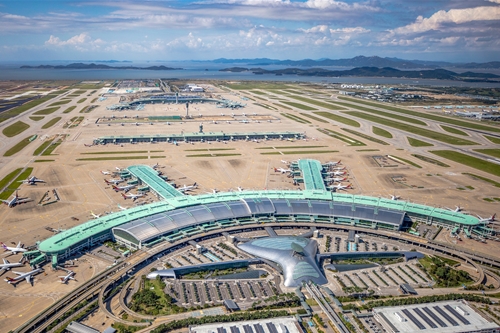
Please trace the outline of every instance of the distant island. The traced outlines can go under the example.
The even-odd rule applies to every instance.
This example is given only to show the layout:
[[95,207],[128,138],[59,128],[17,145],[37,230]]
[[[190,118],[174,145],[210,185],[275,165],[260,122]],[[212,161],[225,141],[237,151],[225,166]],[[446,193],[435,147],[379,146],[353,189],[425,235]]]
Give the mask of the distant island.
[[66,65],[48,65],[30,66],[24,65],[19,68],[26,69],[97,69],[97,70],[101,69],[134,70],[180,70],[183,68],[177,68],[167,67],[162,65],[158,66],[141,67],[129,66],[111,66],[103,64],[98,64],[92,63],[88,64],[80,63],[74,63]]
[[294,68],[290,68],[274,70],[268,70],[261,68],[232,67],[219,70],[227,72],[242,72],[249,71],[258,75],[266,74],[283,75],[315,76],[326,77],[343,77],[347,76],[360,77],[392,77],[397,78],[428,79],[453,80],[472,82],[475,81],[487,81],[498,82],[499,75],[484,73],[477,73],[471,72],[457,73],[443,69],[421,70],[410,70],[404,71],[388,67],[381,68],[375,67],[358,67],[348,70],[331,70],[320,68],[312,68],[306,69]]

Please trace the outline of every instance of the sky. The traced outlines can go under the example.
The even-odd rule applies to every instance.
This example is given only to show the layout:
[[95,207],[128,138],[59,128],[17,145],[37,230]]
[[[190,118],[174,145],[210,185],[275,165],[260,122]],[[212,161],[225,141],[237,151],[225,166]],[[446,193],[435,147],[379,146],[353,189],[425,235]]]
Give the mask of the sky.
[[161,61],[180,60],[209,60],[219,58],[253,58],[294,59],[349,58],[360,55],[457,62],[483,62],[500,60],[500,0],[369,0],[365,1],[305,0],[197,0],[116,1],[0,0],[0,61],[101,60]]

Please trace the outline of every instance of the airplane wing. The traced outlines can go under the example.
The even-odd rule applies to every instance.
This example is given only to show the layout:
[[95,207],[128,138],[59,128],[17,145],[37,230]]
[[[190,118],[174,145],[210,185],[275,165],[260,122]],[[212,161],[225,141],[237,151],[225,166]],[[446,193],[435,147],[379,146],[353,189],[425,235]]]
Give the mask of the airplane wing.
[[25,277],[26,282],[31,284],[31,275],[29,275]]
[[3,258],[3,262],[4,264],[8,264],[9,262],[9,261]]
[[13,271],[11,272],[17,275],[22,275],[26,273]]
[[22,199],[18,199],[16,202],[16,204],[20,204],[30,202],[34,200],[30,198],[24,198]]

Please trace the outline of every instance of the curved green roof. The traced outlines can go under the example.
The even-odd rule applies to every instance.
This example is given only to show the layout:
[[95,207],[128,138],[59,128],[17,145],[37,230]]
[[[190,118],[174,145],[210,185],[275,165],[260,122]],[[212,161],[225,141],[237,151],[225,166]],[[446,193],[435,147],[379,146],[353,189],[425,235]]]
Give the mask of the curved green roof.
[[220,202],[236,201],[243,198],[256,199],[260,198],[283,199],[321,200],[348,203],[355,205],[364,205],[390,209],[428,216],[467,226],[474,226],[480,224],[479,220],[473,216],[438,208],[402,201],[398,201],[382,198],[311,190],[299,191],[259,191],[225,192],[214,194],[206,194],[195,196],[183,196],[171,198],[147,205],[140,206],[107,215],[84,223],[55,235],[39,243],[39,251],[52,253],[64,251],[74,245],[91,237],[110,230],[115,227],[131,221],[155,214],[184,207]]

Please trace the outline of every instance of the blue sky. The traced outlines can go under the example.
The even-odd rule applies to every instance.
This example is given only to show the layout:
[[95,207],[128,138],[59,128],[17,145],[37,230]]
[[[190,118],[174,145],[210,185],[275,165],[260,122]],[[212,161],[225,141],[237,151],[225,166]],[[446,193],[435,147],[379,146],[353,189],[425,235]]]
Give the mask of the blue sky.
[[209,0],[187,1],[166,0],[148,1],[67,1],[48,0],[30,1],[16,0],[0,1],[0,59],[7,60],[138,60],[206,60],[218,58],[260,58],[291,59],[348,58],[359,55],[460,62],[480,62],[500,60],[500,0],[369,0],[365,1],[305,0]]

